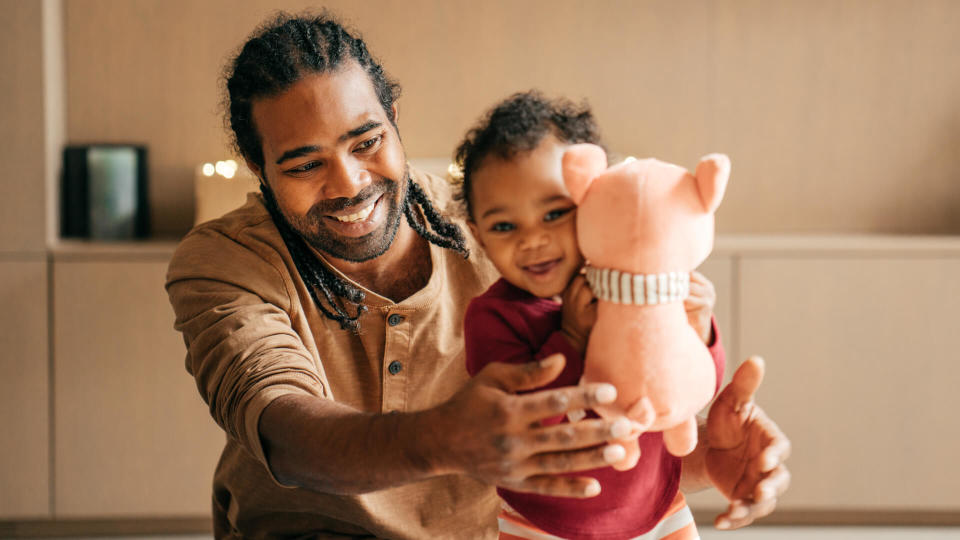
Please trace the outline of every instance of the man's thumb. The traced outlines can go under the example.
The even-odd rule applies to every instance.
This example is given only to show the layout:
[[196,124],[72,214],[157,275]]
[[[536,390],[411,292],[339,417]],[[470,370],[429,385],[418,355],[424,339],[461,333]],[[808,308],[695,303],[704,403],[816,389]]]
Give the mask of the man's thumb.
[[511,393],[534,389],[546,385],[558,377],[563,371],[565,364],[565,358],[561,353],[556,353],[541,360],[522,364],[491,363],[488,367],[499,366],[498,368],[489,370],[488,374],[498,385],[503,390]]
[[764,378],[765,366],[763,359],[758,356],[751,356],[740,365],[732,378],[729,388],[731,394],[729,398],[732,402],[735,410],[744,404],[754,399],[754,396]]

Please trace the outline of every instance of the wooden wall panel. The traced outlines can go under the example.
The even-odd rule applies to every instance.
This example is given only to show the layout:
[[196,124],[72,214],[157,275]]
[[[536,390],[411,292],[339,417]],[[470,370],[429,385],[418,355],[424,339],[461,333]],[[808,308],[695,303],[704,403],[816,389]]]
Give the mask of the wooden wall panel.
[[46,245],[46,210],[44,80],[42,3],[38,1],[0,0],[0,74],[0,102],[5,103],[0,124],[0,163],[4,163],[4,171],[0,178],[0,190],[4,195],[0,200],[0,252],[42,252]]
[[960,61],[960,4],[951,0],[852,0],[807,0],[791,1],[739,0],[735,2],[716,1],[713,31],[716,37],[710,80],[716,84],[711,110],[714,116],[717,149],[731,154],[734,174],[720,214],[726,232],[781,232],[960,233],[960,182],[956,182],[960,137]]
[[41,518],[50,516],[49,418],[49,368],[47,321],[47,261],[41,257],[14,259],[0,257],[0,303],[4,308],[0,313],[0,405],[4,420],[3,434],[0,441],[0,520]]
[[[726,2],[722,0],[636,1],[531,0],[527,1],[412,0],[401,2],[360,2],[333,0],[322,3],[360,30],[387,70],[404,85],[398,122],[410,157],[447,157],[482,111],[510,93],[534,87],[592,102],[608,146],[621,153],[658,157],[692,167],[701,155],[718,150],[732,154],[734,177],[718,217],[722,233],[839,232],[960,233],[960,183],[956,182],[960,83],[960,3],[950,0],[803,0]],[[229,153],[219,113],[217,77],[225,60],[257,24],[278,7],[294,11],[317,4],[309,1],[229,0],[73,0],[66,3],[68,135],[72,141],[141,141],[151,145],[153,221],[159,233],[180,234],[192,224],[192,173],[197,163],[224,158]]]
[[173,315],[163,288],[167,260],[116,260],[104,255],[93,260],[57,260],[54,267],[56,433],[55,438],[56,487],[55,504],[57,518],[150,516],[157,517],[209,516],[213,469],[223,443],[223,434],[210,417],[184,365],[185,349],[180,335],[172,329]]

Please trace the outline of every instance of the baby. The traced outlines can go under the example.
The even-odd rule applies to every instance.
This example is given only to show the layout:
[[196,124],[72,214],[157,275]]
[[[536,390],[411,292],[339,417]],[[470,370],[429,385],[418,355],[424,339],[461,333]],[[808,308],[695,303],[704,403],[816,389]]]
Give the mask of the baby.
[[[465,202],[470,230],[503,277],[470,303],[465,316],[466,363],[471,376],[492,361],[523,363],[560,353],[567,359],[563,372],[544,389],[577,385],[583,371],[583,353],[596,316],[596,302],[581,272],[585,262],[578,248],[575,229],[576,207],[563,183],[561,159],[568,145],[585,142],[599,144],[598,131],[590,110],[565,100],[548,100],[536,92],[518,93],[494,107],[457,148],[456,159],[463,173],[462,197]],[[574,474],[596,478],[602,487],[599,496],[585,499],[569,499],[497,489],[506,504],[500,516],[501,538],[625,539],[630,538],[683,540],[699,538],[691,514],[679,489],[681,460],[666,451],[660,432],[640,434],[638,442],[642,458],[633,455],[613,466]],[[705,279],[695,271],[691,276],[691,294],[685,302],[689,322],[709,346],[717,371],[717,390],[724,370],[723,352],[712,316],[712,303],[704,301]],[[580,420],[562,416],[543,421],[545,425]]]

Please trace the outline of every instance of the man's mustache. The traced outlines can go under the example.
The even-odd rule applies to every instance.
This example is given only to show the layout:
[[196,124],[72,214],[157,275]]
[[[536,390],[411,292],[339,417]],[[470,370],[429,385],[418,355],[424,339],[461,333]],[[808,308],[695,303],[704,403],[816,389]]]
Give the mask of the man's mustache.
[[338,212],[356,206],[361,206],[369,200],[378,198],[385,193],[392,192],[397,189],[397,183],[390,179],[384,178],[379,181],[364,188],[355,196],[351,198],[338,198],[319,202],[313,205],[309,211],[308,215],[315,218],[320,218],[328,214]]

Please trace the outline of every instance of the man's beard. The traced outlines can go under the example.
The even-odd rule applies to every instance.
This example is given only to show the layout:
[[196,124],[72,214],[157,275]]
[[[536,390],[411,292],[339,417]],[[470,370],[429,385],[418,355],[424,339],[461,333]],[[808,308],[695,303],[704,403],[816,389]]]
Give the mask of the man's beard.
[[[384,177],[365,188],[353,198],[341,198],[319,202],[310,208],[305,216],[293,216],[281,210],[286,220],[312,247],[332,257],[353,262],[364,262],[383,255],[392,244],[398,230],[406,201],[407,181],[400,182]],[[334,234],[326,225],[327,215],[352,207],[367,203],[381,197],[379,204],[386,204],[386,214],[383,225],[370,233],[359,237],[345,237]],[[405,169],[404,178],[409,178]],[[402,191],[402,196],[397,195]]]

